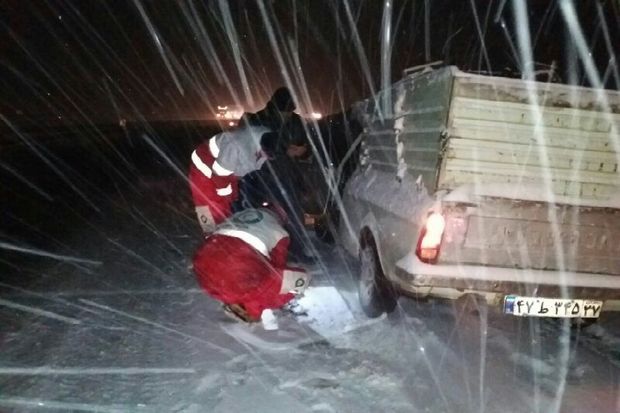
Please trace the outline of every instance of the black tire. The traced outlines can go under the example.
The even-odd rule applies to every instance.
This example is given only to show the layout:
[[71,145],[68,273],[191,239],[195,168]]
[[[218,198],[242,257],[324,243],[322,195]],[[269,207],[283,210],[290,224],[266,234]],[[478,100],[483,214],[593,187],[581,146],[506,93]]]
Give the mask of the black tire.
[[375,318],[380,316],[384,313],[391,313],[395,310],[397,303],[397,295],[382,271],[373,237],[370,237],[362,242],[360,252],[360,271],[358,285],[358,296],[363,312],[370,318]]

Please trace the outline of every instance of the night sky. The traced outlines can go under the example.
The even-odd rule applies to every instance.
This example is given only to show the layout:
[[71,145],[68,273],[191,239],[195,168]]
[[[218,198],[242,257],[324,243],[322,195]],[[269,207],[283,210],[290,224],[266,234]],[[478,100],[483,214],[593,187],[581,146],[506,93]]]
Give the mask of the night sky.
[[[239,102],[249,111],[261,108],[274,88],[289,81],[307,108],[327,113],[341,110],[379,87],[383,0],[282,0],[270,1],[110,0],[40,1],[10,0],[0,2],[0,113],[13,121],[45,119],[77,123],[114,121],[121,117],[131,119],[200,119],[210,116],[215,105]],[[430,33],[428,58],[458,65],[462,69],[481,71],[516,72],[520,71],[513,1],[430,0]],[[538,69],[555,62],[560,79],[588,85],[580,62],[572,59],[568,32],[558,1],[527,1],[534,58]],[[620,6],[616,0],[598,1],[575,1],[579,21],[596,65],[608,88],[619,88],[613,70],[608,70],[610,58],[618,54],[620,46]],[[426,62],[424,0],[393,2],[392,80],[398,79],[403,69]]]

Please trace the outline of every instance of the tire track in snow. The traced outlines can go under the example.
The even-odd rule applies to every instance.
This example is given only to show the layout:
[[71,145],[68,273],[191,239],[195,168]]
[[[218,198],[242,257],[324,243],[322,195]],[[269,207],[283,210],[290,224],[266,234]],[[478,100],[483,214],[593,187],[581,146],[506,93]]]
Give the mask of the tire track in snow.
[[130,314],[120,310],[115,309],[106,305],[101,304],[85,299],[79,299],[80,302],[100,309],[105,310],[124,317],[149,325],[174,334],[182,336],[182,337],[197,341],[207,345],[212,348],[228,356],[232,356],[236,354],[232,351],[213,343],[172,328],[166,326],[150,320]]
[[190,368],[151,368],[131,367],[127,368],[117,367],[95,368],[56,368],[43,366],[41,367],[0,367],[0,375],[22,375],[35,376],[51,375],[55,376],[66,375],[139,375],[162,374],[195,374],[197,370]]
[[138,409],[137,407],[123,406],[109,406],[86,403],[71,403],[47,400],[13,397],[4,398],[0,397],[0,406],[11,408],[30,409],[45,409],[59,411],[90,412],[104,413],[123,412],[145,411],[143,408]]
[[78,325],[81,324],[81,321],[77,319],[60,315],[49,311],[38,308],[15,303],[10,301],[6,300],[0,298],[0,306],[4,306],[10,308],[48,318],[67,323],[74,325]]
[[57,254],[39,249],[16,245],[11,244],[4,242],[0,242],[0,249],[1,249],[44,257],[54,259],[60,261],[97,266],[103,265],[103,262],[101,261],[70,256]]

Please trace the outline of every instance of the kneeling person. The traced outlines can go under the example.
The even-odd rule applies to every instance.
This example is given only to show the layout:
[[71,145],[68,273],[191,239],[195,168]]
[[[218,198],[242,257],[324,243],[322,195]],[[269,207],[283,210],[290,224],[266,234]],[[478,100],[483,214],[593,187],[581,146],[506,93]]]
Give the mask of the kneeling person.
[[238,316],[246,321],[259,321],[264,310],[280,308],[307,287],[309,276],[303,269],[287,267],[287,258],[289,243],[288,233],[283,228],[286,217],[282,212],[264,208],[245,210],[237,213],[216,227],[215,231],[209,235],[194,256],[194,268],[199,284],[209,295],[225,304]]

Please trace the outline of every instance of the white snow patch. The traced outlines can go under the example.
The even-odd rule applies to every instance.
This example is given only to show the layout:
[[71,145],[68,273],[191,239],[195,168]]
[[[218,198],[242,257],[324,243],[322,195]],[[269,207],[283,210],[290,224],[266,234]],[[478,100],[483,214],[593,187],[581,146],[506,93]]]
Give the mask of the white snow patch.
[[397,142],[396,143],[397,157],[399,161],[403,158],[404,150],[404,144],[403,142],[398,140],[398,138],[396,138]]
[[[262,326],[254,325],[249,325],[236,323],[234,324],[219,324],[222,330],[237,341],[251,346],[259,350],[267,352],[273,352],[288,351],[304,344],[316,340],[301,332],[295,334],[281,334],[281,329],[270,331],[264,330]],[[286,340],[286,335],[293,340]]]
[[46,409],[60,411],[100,412],[102,413],[136,411],[137,409],[133,406],[115,406],[101,405],[89,403],[69,403],[51,400],[23,398],[16,397],[2,398],[0,396],[0,406],[11,408],[28,409],[35,409],[39,410]]
[[512,361],[516,364],[532,369],[535,374],[546,375],[550,375],[555,374],[556,370],[553,365],[543,360],[535,358],[529,355],[521,353],[513,353],[510,357]]
[[209,373],[202,378],[199,382],[197,387],[193,393],[201,393],[207,390],[215,388],[218,384],[222,376],[218,371],[214,373]]
[[298,301],[299,306],[308,315],[304,323],[323,337],[328,338],[343,333],[351,326],[356,324],[356,319],[340,292],[335,287],[327,286],[310,287],[303,296]]
[[301,413],[309,413],[313,411],[307,406],[293,397],[285,393],[272,391],[269,385],[265,383],[259,382],[255,379],[251,379],[243,385],[226,389],[221,402],[211,411],[215,413],[250,412],[291,413],[289,412]]
[[[452,66],[453,73],[459,78],[459,82],[463,84],[468,83],[482,85],[489,85],[495,90],[503,92],[509,91],[513,98],[523,102],[529,102],[531,93],[531,90],[548,91],[551,95],[545,97],[545,101],[557,105],[557,101],[565,104],[570,103],[570,107],[591,110],[593,106],[603,103],[599,97],[600,95],[597,90],[589,87],[555,83],[551,84],[547,83],[495,76],[480,75],[472,73],[466,73]],[[612,90],[604,90],[604,97],[610,101],[612,106],[620,105],[620,92]],[[578,102],[571,102],[571,99],[567,99],[568,96],[579,96]],[[612,112],[618,110],[612,108]],[[609,115],[606,110],[605,115]]]
[[299,388],[303,387],[302,383],[302,379],[296,379],[294,380],[289,380],[282,383],[278,386],[280,390],[281,389]]
[[188,368],[150,368],[136,367],[122,368],[118,367],[92,368],[87,367],[83,368],[58,368],[44,366],[40,367],[0,367],[0,375],[14,375],[37,376],[44,376],[49,375],[56,376],[77,375],[81,376],[92,375],[117,375],[121,376],[132,375],[163,374],[194,374],[196,370]]
[[306,375],[305,373],[304,378],[285,381],[278,386],[278,388],[283,390],[287,389],[296,388],[301,388],[316,387],[316,383],[337,383],[339,379],[335,376],[329,374],[319,373],[311,373]]
[[400,158],[398,161],[397,172],[397,176],[398,180],[402,181],[404,179],[407,172],[407,165],[404,159]]
[[221,347],[213,343],[172,328],[166,326],[160,323],[155,322],[142,317],[135,316],[131,314],[111,307],[106,305],[100,304],[90,300],[84,299],[79,299],[80,302],[100,309],[109,311],[113,313],[153,327],[155,327],[167,332],[200,342],[227,355],[231,355],[233,354],[229,349]]
[[336,411],[332,406],[327,403],[318,403],[313,405],[312,404],[311,408],[313,412],[319,412],[336,413]]
[[394,123],[394,127],[396,134],[395,139],[398,140],[398,136],[404,128],[404,117],[400,115],[404,112],[403,108],[404,108],[405,99],[406,95],[406,91],[403,82],[398,87],[397,98],[394,104],[394,115],[398,116]]
[[290,344],[284,343],[267,341],[252,333],[253,326],[238,324],[219,324],[222,330],[236,340],[243,343],[248,344],[256,348],[266,351],[280,351],[287,350],[291,348]]
[[219,324],[222,330],[239,342],[265,352],[276,352],[289,351],[297,347],[324,339],[335,339],[345,334],[370,325],[381,322],[386,319],[385,315],[372,320],[352,311],[340,292],[334,286],[311,286],[305,291],[304,295],[297,300],[298,312],[304,315],[279,317],[277,321],[279,325],[278,330],[267,330],[259,324],[250,325],[237,323],[233,324]]
[[299,300],[299,306],[308,316],[299,318],[300,323],[308,327],[335,346],[342,348],[350,348],[358,346],[354,339],[349,333],[376,324],[384,322],[387,318],[386,314],[373,319],[368,319],[357,306],[351,307],[342,292],[334,287],[324,286],[313,288],[313,292]]
[[[351,178],[347,187],[348,193],[369,203],[380,207],[398,216],[407,220],[412,220],[418,215],[419,209],[424,206],[428,206],[432,201],[424,187],[416,185],[416,180],[409,174],[402,173],[402,178],[399,182],[395,174],[381,171],[369,169],[361,173],[357,173]],[[407,168],[404,163],[398,166]]]
[[278,328],[278,321],[274,314],[272,310],[268,309],[267,309],[262,312],[261,317],[261,321],[262,325],[265,330],[270,331],[277,330]]

